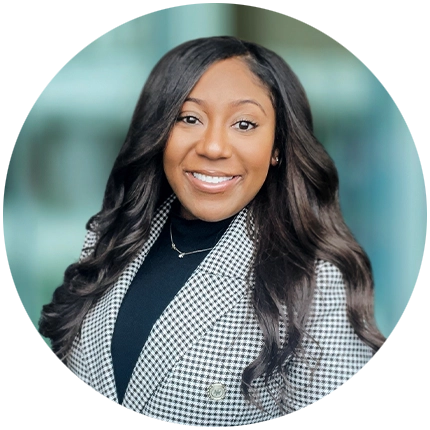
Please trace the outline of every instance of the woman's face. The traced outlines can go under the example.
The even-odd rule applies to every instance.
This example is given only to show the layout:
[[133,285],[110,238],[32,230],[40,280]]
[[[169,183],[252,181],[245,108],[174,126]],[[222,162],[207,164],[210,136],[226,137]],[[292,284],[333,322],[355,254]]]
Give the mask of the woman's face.
[[164,170],[169,183],[181,205],[181,215],[187,219],[201,219],[207,221],[218,221],[234,215],[247,205],[256,195],[265,181],[270,165],[276,165],[274,149],[275,113],[268,91],[242,60],[235,58],[217,62],[208,69],[197,83],[185,102],[167,143],[163,158]]

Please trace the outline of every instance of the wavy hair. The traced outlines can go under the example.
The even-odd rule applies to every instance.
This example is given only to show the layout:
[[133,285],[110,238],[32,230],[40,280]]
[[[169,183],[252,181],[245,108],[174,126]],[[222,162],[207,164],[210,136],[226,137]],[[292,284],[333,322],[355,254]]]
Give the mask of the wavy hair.
[[[369,259],[347,227],[341,214],[338,198],[338,175],[332,160],[313,134],[312,116],[306,95],[297,77],[281,57],[269,50],[256,44],[225,36],[197,39],[183,44],[168,52],[156,65],[150,74],[137,103],[127,135],[108,179],[101,210],[87,222],[87,229],[96,233],[98,239],[88,255],[66,269],[62,285],[55,290],[51,303],[44,306],[39,324],[40,333],[51,340],[52,350],[65,362],[74,339],[78,335],[86,313],[107,290],[111,288],[128,263],[134,259],[148,238],[150,226],[157,207],[171,192],[162,168],[163,151],[181,108],[191,90],[208,67],[218,61],[235,57],[241,58],[269,91],[276,113],[275,147],[279,152],[278,166],[270,167],[266,181],[249,206],[249,233],[255,244],[255,258],[252,270],[252,305],[264,337],[264,345],[258,357],[243,370],[241,389],[245,398],[256,403],[250,387],[253,380],[264,375],[266,382],[276,369],[284,376],[289,369],[284,365],[289,357],[297,354],[306,335],[305,324],[310,313],[315,286],[315,261],[321,259],[333,263],[342,273],[346,287],[348,317],[357,335],[376,352],[385,340],[376,327],[373,312],[373,283]],[[280,325],[287,320],[285,341],[281,341]]]

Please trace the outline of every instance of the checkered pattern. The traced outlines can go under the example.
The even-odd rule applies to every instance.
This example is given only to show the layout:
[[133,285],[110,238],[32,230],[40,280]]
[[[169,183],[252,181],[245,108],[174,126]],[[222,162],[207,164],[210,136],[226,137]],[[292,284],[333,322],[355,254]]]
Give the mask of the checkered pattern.
[[[317,287],[311,317],[307,325],[308,336],[304,342],[303,353],[301,359],[295,358],[290,364],[287,380],[288,389],[284,389],[283,401],[287,412],[292,412],[314,402],[328,394],[342,384],[360,370],[363,365],[369,361],[373,354],[372,350],[363,343],[356,335],[346,316],[346,301],[344,285],[341,273],[338,269],[328,262],[319,261],[317,267]],[[310,339],[316,339],[316,343]]]
[[[284,382],[280,375],[273,375],[266,389],[262,377],[253,382],[253,388],[258,393],[263,411],[245,402],[240,392],[241,375],[244,368],[256,358],[262,346],[262,334],[251,308],[247,289],[246,276],[252,259],[253,247],[246,233],[246,210],[242,210],[233,221],[217,245],[199,266],[162,314],[155,324],[135,366],[123,403],[125,407],[152,417],[181,424],[208,426],[228,426],[249,424],[281,416],[277,401],[281,401],[288,412],[293,412],[319,399],[334,390],[359,370],[372,356],[371,350],[358,339],[348,321],[346,314],[345,290],[340,272],[330,263],[319,261],[317,265],[317,289],[308,326],[309,333],[319,344],[306,340],[302,359],[296,358],[289,363],[288,379]],[[154,221],[149,239],[138,256],[125,270],[115,285],[90,311],[85,319],[80,336],[75,340],[68,364],[71,370],[88,384],[113,401],[117,400],[110,349],[115,320],[127,289],[166,221],[174,196],[159,209]],[[208,394],[208,388],[218,382],[226,388],[226,396],[221,400],[214,400]],[[94,234],[88,233],[85,246],[91,247],[95,242]]]

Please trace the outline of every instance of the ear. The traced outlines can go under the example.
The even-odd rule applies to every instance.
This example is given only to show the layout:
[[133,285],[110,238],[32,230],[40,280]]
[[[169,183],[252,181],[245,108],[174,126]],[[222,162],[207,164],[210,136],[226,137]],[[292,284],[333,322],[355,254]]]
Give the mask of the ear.
[[279,161],[279,150],[275,148],[273,151],[271,161],[271,165],[274,166],[278,165]]

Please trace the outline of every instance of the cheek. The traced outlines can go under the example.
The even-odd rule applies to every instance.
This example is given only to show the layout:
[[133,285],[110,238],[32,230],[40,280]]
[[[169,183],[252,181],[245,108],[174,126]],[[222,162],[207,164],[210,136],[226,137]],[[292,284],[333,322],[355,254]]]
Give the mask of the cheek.
[[174,156],[174,152],[173,152],[166,147],[166,149],[163,155],[163,167],[165,175],[171,187],[174,191],[177,187],[177,163]]
[[163,155],[163,164],[166,175],[167,175],[166,170],[174,171],[180,169],[186,157],[188,157],[191,150],[190,145],[190,139],[185,135],[178,130],[174,128],[166,144]]
[[264,177],[266,176],[270,166],[272,157],[272,151],[273,145],[271,142],[263,146],[260,141],[256,144],[257,148],[252,150],[242,152],[242,156],[243,164],[247,167],[248,173],[256,177]]
[[170,167],[170,162],[169,157],[167,152],[165,151],[163,154],[163,169],[166,176],[167,177],[169,177]]
[[180,152],[179,147],[174,140],[170,139],[169,140],[166,145],[163,155],[163,166],[166,176],[171,176],[180,164]]

